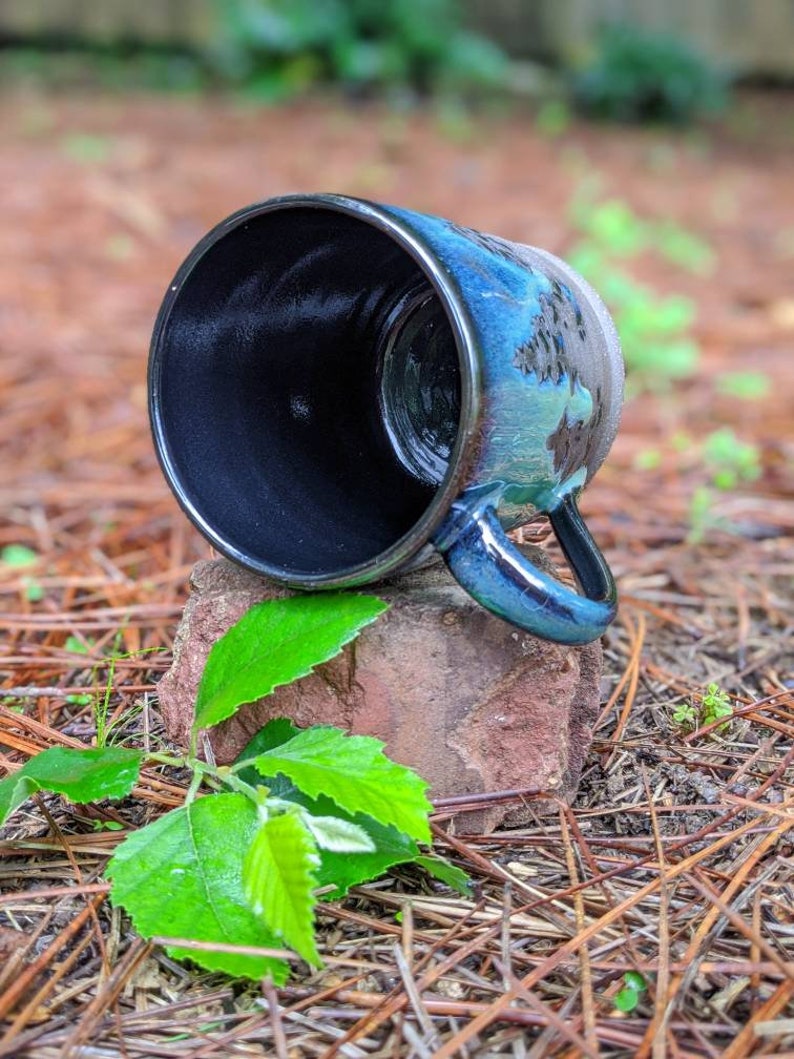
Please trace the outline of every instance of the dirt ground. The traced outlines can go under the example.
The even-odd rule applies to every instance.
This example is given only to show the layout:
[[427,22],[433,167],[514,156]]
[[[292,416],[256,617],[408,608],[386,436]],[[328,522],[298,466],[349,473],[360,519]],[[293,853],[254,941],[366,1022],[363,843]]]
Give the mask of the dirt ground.
[[[0,100],[0,181],[5,219],[0,231],[0,547],[25,544],[40,558],[30,568],[0,567],[0,765],[12,766],[42,747],[92,738],[91,708],[69,699],[104,674],[65,648],[75,636],[95,662],[105,651],[165,647],[166,652],[117,665],[112,706],[158,726],[154,684],[166,666],[192,563],[209,552],[175,507],[156,465],[146,421],[145,354],[158,304],[179,262],[207,228],[243,204],[290,191],[337,191],[395,202],[564,254],[576,241],[569,205],[584,180],[653,221],[673,221],[711,246],[716,266],[702,275],[685,272],[650,252],[631,263],[632,272],[661,291],[694,299],[702,368],[687,381],[631,397],[613,453],[584,497],[583,512],[619,579],[621,615],[605,640],[604,708],[575,807],[523,830],[438,843],[479,881],[472,902],[435,892],[406,872],[322,911],[324,971],[299,973],[278,997],[181,967],[135,937],[97,879],[120,833],[94,830],[97,819],[130,823],[180,798],[180,784],[150,769],[135,806],[76,810],[55,799],[25,809],[0,845],[0,1056],[607,1055],[738,1056],[794,1054],[794,642],[794,96],[744,96],[719,128],[693,131],[618,129],[575,123],[558,137],[542,135],[531,115],[486,113],[454,124],[431,111],[403,114],[330,100],[265,110],[235,101],[66,97],[10,90]],[[725,425],[759,448],[761,475],[713,497],[703,540],[691,542],[691,497],[709,481],[699,442]],[[671,717],[676,704],[699,700],[710,681],[729,692],[735,708],[728,732],[686,733]],[[772,388],[759,400],[724,394],[723,373],[752,370],[768,374]],[[634,1012],[620,1014],[613,1003],[627,970],[639,971],[647,985]],[[412,914],[394,922],[410,894]]]

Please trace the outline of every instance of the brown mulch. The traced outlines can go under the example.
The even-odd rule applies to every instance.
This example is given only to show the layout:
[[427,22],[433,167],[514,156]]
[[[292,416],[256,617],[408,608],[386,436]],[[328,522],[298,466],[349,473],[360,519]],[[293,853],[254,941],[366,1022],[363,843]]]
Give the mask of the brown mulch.
[[[23,543],[40,556],[35,566],[0,573],[0,764],[10,768],[41,748],[90,743],[94,722],[84,694],[108,681],[107,653],[149,652],[116,663],[109,702],[119,732],[150,746],[162,739],[156,699],[193,562],[208,552],[175,507],[156,467],[146,424],[145,359],[150,330],[162,293],[183,255],[211,224],[246,202],[293,190],[336,190],[394,201],[563,253],[574,241],[568,205],[581,180],[599,174],[602,194],[624,200],[643,216],[672,220],[707,240],[718,262],[710,275],[690,275],[648,254],[633,267],[662,292],[679,291],[696,300],[703,369],[688,382],[631,399],[612,455],[585,497],[585,513],[620,579],[621,617],[607,637],[604,707],[577,804],[522,830],[459,839],[438,814],[439,847],[473,875],[477,894],[464,901],[404,870],[320,912],[325,969],[313,975],[301,966],[280,994],[191,970],[138,939],[108,900],[102,869],[123,832],[104,830],[109,821],[133,827],[183,796],[179,779],[148,768],[134,800],[79,809],[47,795],[28,803],[12,818],[0,847],[0,1056],[648,1056],[794,1055],[794,428],[794,98],[744,98],[721,129],[688,133],[575,125],[558,140],[541,136],[529,116],[483,115],[453,129],[429,112],[406,115],[327,101],[267,110],[232,101],[58,97],[9,89],[0,100],[0,177],[5,220],[0,230],[0,512],[0,547]],[[697,545],[688,540],[691,496],[707,477],[696,443],[724,424],[760,448],[763,474],[714,500],[715,525]],[[735,706],[729,730],[686,734],[671,718],[676,704],[699,699],[711,681],[731,693]],[[767,372],[774,384],[764,400],[744,401],[719,393],[720,373],[751,369]],[[618,1013],[613,999],[632,969],[647,985],[634,1012]],[[636,458],[648,449],[661,449],[660,465],[643,471]]]

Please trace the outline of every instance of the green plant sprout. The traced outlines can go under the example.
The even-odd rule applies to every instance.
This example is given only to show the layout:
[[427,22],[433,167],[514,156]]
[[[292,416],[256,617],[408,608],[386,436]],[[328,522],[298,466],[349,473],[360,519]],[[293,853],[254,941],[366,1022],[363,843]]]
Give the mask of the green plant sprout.
[[755,481],[761,476],[762,470],[760,451],[756,445],[741,441],[732,429],[725,427],[711,433],[705,440],[703,447],[704,463],[711,473],[712,484],[719,490],[728,491],[735,489],[740,483]]
[[695,305],[690,299],[677,295],[660,296],[652,289],[633,278],[622,263],[641,254],[654,252],[678,266],[694,272],[707,273],[714,267],[714,256],[709,246],[693,234],[668,221],[657,222],[640,219],[626,203],[616,199],[594,200],[595,186],[590,182],[575,196],[570,209],[571,220],[583,237],[566,254],[568,262],[596,287],[612,313],[620,338],[628,373],[627,390],[668,388],[672,381],[690,377],[699,366],[700,350],[690,333],[695,317]]
[[7,566],[14,568],[20,568],[35,564],[39,558],[36,552],[26,546],[18,544],[11,544],[4,547],[0,553],[0,561]]
[[630,1013],[638,1006],[642,993],[647,991],[647,984],[643,975],[635,971],[627,971],[623,976],[624,984],[613,998],[615,1009],[625,1013]]
[[[299,731],[287,718],[274,719],[259,731],[233,764],[219,767],[197,758],[199,732],[231,717],[241,706],[303,676],[335,655],[387,607],[381,600],[365,595],[323,593],[270,601],[256,605],[212,647],[198,692],[188,755],[148,754],[148,761],[193,772],[185,803],[122,839],[108,865],[112,902],[126,909],[141,936],[175,938],[167,950],[172,956],[191,959],[205,968],[257,979],[269,974],[277,985],[287,980],[290,953],[281,954],[284,945],[315,967],[321,964],[313,927],[317,901],[343,897],[351,887],[376,877],[399,863],[415,863],[461,893],[468,893],[469,878],[456,866],[421,848],[431,843],[425,782],[415,772],[386,758],[381,741],[323,725]],[[54,791],[79,804],[128,796],[137,782],[145,754],[141,750],[103,745],[82,750],[53,746],[0,782],[0,824],[36,790]],[[215,943],[233,950],[194,950],[179,946],[178,939]],[[270,951],[252,955],[250,948]]]
[[771,389],[772,383],[770,377],[763,372],[751,371],[743,372],[726,372],[718,376],[716,382],[717,391],[723,395],[750,401],[760,400],[767,396]]
[[[143,648],[128,652],[119,652],[124,633],[121,628],[116,634],[109,655],[92,663],[90,668],[95,680],[93,691],[68,695],[66,699],[69,703],[82,706],[91,704],[95,730],[95,742],[97,747],[102,748],[109,744],[113,732],[138,712],[140,707],[133,706],[124,711],[122,715],[114,721],[110,721],[111,711],[111,700],[114,687],[116,669],[118,662],[162,651],[161,647]],[[86,656],[96,645],[91,638],[84,640],[70,634],[63,647],[72,654]],[[103,690],[95,683],[98,670],[108,668]]]
[[626,122],[670,122],[682,124],[720,112],[726,106],[726,78],[686,40],[662,34],[657,30],[621,23],[603,25],[592,59],[574,75],[573,90],[576,103],[589,114],[603,119]]
[[[20,544],[11,544],[4,547],[0,553],[0,563],[12,569],[23,569],[36,564],[39,560],[37,553],[28,547]],[[23,575],[21,580],[25,590],[25,596],[29,602],[40,602],[44,597],[44,590],[41,584],[33,577],[29,575]]]
[[[686,731],[694,731],[700,727],[706,727],[725,717],[731,717],[733,713],[733,707],[729,695],[715,683],[709,683],[699,705],[693,701],[678,704],[673,713],[673,721],[681,728]],[[720,734],[725,733],[731,725],[727,722],[717,726],[715,731]]]
[[701,448],[702,460],[709,472],[710,478],[708,484],[698,486],[693,493],[690,503],[688,540],[692,545],[701,542],[709,530],[717,528],[730,532],[732,528],[730,522],[714,513],[714,508],[718,492],[730,492],[742,484],[757,480],[762,474],[761,452],[756,445],[740,440],[732,429],[726,427],[713,432],[704,441]]

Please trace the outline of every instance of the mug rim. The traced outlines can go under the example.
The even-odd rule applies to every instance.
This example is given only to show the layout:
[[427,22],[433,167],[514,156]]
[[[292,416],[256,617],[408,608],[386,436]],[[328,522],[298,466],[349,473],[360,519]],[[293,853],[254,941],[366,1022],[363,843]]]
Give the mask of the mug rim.
[[[421,233],[386,207],[365,199],[332,193],[296,194],[279,196],[243,207],[217,224],[194,246],[177,271],[160,306],[152,334],[148,368],[148,399],[150,424],[157,457],[163,473],[183,512],[206,539],[224,556],[258,574],[296,588],[338,588],[354,586],[385,577],[413,559],[427,546],[465,486],[466,473],[473,460],[473,449],[481,413],[482,374],[475,331],[465,299],[456,282]],[[303,574],[299,575],[244,553],[218,533],[203,516],[183,486],[167,441],[161,403],[162,342],[172,311],[193,270],[213,246],[243,224],[266,213],[295,208],[324,209],[362,220],[384,233],[412,257],[436,291],[454,337],[461,377],[461,404],[458,430],[447,470],[426,509],[405,535],[370,559],[333,574]]]

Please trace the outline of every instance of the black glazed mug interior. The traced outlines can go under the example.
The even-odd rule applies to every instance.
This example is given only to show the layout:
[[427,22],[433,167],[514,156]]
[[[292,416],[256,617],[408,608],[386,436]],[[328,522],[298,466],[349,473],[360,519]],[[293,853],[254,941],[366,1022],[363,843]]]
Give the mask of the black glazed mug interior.
[[387,233],[357,217],[331,210],[301,207],[263,212],[229,229],[197,255],[157,330],[153,417],[161,457],[189,515],[223,551],[253,568],[288,581],[336,577],[373,562],[407,535],[425,515],[447,472],[458,432],[462,381],[456,337],[435,288],[412,255]]

